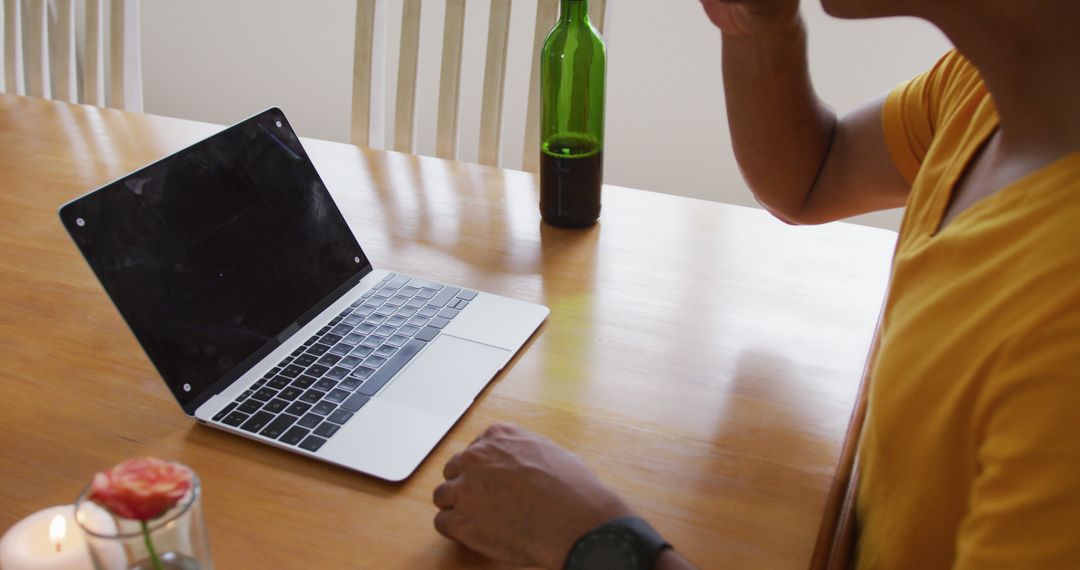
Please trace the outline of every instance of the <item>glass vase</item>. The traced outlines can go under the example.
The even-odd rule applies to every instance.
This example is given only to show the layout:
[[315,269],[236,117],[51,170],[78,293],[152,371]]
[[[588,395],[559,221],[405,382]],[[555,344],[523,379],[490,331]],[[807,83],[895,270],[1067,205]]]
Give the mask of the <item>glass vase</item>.
[[75,504],[77,522],[85,532],[90,555],[97,570],[213,570],[201,502],[201,486],[197,475],[192,471],[192,484],[185,496],[172,508],[155,518],[146,522],[120,517],[87,498],[91,488],[89,484],[80,495]]

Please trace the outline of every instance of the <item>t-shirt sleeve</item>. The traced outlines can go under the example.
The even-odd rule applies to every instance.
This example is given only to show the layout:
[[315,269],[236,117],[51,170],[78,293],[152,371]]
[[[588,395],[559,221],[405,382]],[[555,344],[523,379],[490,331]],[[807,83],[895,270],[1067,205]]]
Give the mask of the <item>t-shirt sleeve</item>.
[[929,149],[942,116],[950,80],[956,75],[957,68],[965,67],[966,63],[956,50],[950,50],[930,69],[893,89],[886,98],[883,108],[882,117],[885,140],[893,162],[907,181],[912,183]]
[[976,404],[979,419],[973,427],[981,442],[978,449],[979,470],[969,498],[969,506],[958,535],[956,569],[1080,568],[1080,438],[1077,431],[1080,419],[1080,311],[1076,305],[1038,333],[1030,335],[1004,352],[993,374],[995,387],[980,396]]

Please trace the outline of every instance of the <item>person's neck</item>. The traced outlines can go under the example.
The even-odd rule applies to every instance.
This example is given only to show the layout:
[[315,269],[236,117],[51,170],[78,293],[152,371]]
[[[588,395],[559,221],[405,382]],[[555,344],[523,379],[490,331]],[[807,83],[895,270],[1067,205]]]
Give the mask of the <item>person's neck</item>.
[[943,15],[935,22],[958,48],[979,70],[992,96],[1000,118],[1000,149],[1007,154],[1058,158],[1080,150],[1080,56],[1080,34],[1077,30],[1078,6],[1075,0],[1060,0],[1036,3],[1014,2],[965,3],[964,14]]

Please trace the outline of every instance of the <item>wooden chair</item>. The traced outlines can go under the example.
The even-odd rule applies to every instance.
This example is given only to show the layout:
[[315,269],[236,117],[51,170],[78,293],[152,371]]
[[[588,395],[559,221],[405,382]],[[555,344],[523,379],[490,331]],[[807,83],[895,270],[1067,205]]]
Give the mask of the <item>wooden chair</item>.
[[138,0],[3,0],[3,90],[12,93],[138,111],[142,111],[142,89],[139,57]]
[[[510,30],[511,0],[491,0],[483,78],[480,124],[466,127],[479,129],[479,163],[500,166],[503,97],[506,77],[507,47]],[[436,155],[443,158],[458,159],[459,105],[463,40],[465,36],[465,0],[437,0],[446,2],[437,108]],[[418,63],[421,0],[403,0],[400,47],[397,52],[396,105],[392,125],[387,125],[387,132],[393,132],[393,150],[415,152],[413,136]],[[368,146],[370,140],[372,103],[372,69],[376,3],[384,0],[357,0],[351,139],[354,144]],[[523,154],[524,170],[538,171],[539,146],[539,53],[544,39],[557,18],[559,0],[536,0],[536,18]],[[605,19],[606,0],[590,0],[590,17],[602,32]],[[526,4],[519,1],[518,8]]]
[[844,443],[827,500],[809,570],[847,570],[853,567],[856,543],[856,499],[859,481],[859,461],[858,452],[860,439],[867,413],[870,376],[880,347],[881,315],[878,321],[868,355],[856,401],[845,437]]

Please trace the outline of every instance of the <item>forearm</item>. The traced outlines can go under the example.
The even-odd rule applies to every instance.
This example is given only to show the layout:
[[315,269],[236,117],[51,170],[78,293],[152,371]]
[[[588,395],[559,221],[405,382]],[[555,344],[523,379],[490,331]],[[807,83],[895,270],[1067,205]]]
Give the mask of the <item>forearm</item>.
[[723,70],[727,113],[735,155],[743,175],[758,201],[777,216],[791,222],[798,222],[800,214],[806,204],[828,152],[836,122],[835,113],[821,102],[814,91],[809,74],[805,25],[800,16],[787,25],[765,34],[743,35],[725,33],[723,37]]

